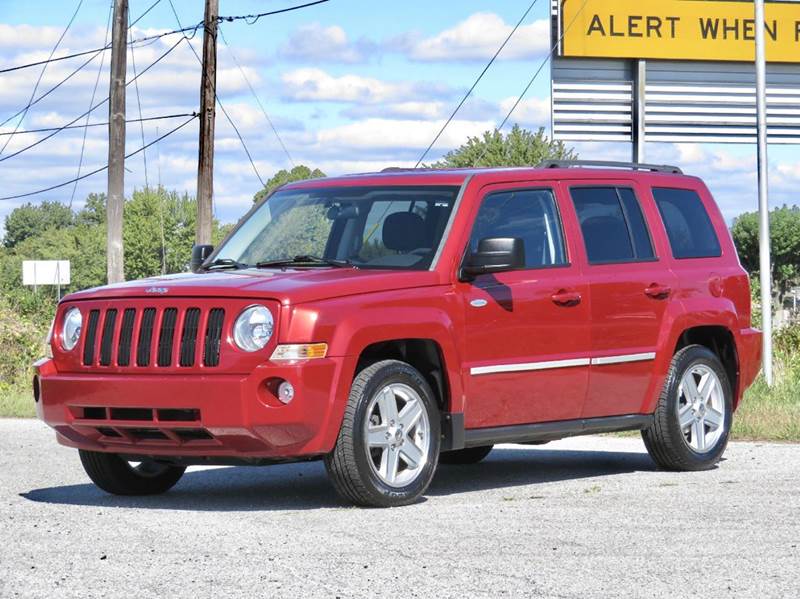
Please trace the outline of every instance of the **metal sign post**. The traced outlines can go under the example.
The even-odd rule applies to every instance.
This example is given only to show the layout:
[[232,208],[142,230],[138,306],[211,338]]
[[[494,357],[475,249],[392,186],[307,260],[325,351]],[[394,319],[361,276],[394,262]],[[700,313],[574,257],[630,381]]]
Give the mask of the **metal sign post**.
[[758,181],[759,230],[759,261],[762,314],[762,343],[763,361],[762,365],[765,379],[768,386],[772,386],[773,381],[772,356],[772,297],[768,189],[768,178],[766,84],[765,24],[764,0],[755,0],[755,47],[757,127]]

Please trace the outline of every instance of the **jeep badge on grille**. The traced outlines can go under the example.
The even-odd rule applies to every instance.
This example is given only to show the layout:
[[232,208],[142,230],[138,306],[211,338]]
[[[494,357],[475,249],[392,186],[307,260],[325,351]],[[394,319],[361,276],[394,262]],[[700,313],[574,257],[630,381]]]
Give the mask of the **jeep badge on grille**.
[[168,292],[168,288],[164,287],[150,287],[145,290],[145,293],[154,294],[165,294]]

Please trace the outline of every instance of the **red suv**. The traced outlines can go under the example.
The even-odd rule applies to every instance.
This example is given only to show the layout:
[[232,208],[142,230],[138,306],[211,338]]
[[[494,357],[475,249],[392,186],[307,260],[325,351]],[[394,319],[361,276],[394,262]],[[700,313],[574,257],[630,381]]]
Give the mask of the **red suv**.
[[761,333],[752,328],[749,285],[720,212],[703,182],[672,167],[594,163],[548,163],[536,168],[453,170],[403,170],[309,181],[284,186],[250,211],[218,249],[195,246],[193,271],[77,292],[60,301],[52,333],[52,357],[39,361],[33,389],[39,416],[55,429],[59,443],[79,449],[85,471],[99,487],[113,494],[163,493],[179,480],[188,464],[265,464],[322,458],[338,492],[357,504],[391,506],[412,502],[425,492],[439,464],[477,463],[498,443],[539,443],[567,436],[640,429],[649,453],[661,467],[677,470],[710,469],[720,458],[728,441],[733,412],[759,369]]

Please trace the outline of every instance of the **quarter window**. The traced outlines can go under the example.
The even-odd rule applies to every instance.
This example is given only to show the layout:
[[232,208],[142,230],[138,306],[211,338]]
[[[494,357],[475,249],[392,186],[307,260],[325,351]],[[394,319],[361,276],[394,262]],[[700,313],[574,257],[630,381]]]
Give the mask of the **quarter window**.
[[708,214],[698,194],[694,191],[690,190],[663,188],[653,188],[653,194],[666,229],[674,258],[678,259],[712,257],[717,257],[721,255],[721,248],[715,231]]
[[649,233],[640,206],[632,189],[628,188],[602,187],[582,187],[571,189],[572,198],[581,227],[588,259],[591,264],[631,262],[655,259],[655,257]]
[[566,255],[560,222],[553,192],[547,188],[536,190],[518,190],[494,193],[484,199],[477,215],[470,242],[470,251],[476,251],[479,241],[486,238],[521,238],[524,243],[526,268],[538,268],[562,265],[566,264]]

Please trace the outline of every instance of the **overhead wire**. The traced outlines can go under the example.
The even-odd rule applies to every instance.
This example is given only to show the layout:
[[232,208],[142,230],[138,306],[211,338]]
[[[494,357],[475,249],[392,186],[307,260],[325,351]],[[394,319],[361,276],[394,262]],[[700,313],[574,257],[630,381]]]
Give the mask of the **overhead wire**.
[[[240,142],[249,161],[253,171],[263,187],[266,185],[257,168],[250,152],[238,128],[228,113],[217,93],[215,85],[213,92],[216,101],[224,115],[236,134]],[[168,0],[169,3],[179,28],[181,24],[179,16],[172,0]],[[192,44],[188,43],[189,47],[202,68],[203,62]]]
[[[31,134],[56,131],[81,129],[105,126],[110,125],[108,121],[76,125],[41,128],[17,131],[17,135]],[[192,116],[197,116],[196,112],[180,113],[131,119],[126,119],[125,124],[135,124],[141,122],[145,122],[176,118]],[[0,132],[0,136],[9,136],[12,132]]]
[[307,3],[293,6],[262,13],[234,16],[222,16],[218,17],[220,21],[224,21],[231,22],[239,20],[245,20],[250,25],[255,24],[260,18],[298,10],[325,3],[331,0],[317,0]]
[[[108,169],[108,163],[104,166],[82,175],[64,182],[31,192],[1,197],[0,201],[4,201],[23,198],[54,190],[75,183],[76,181],[85,179]],[[196,115],[190,118],[168,132],[160,136],[129,154],[125,155],[125,159],[131,158],[181,129],[196,119]]]
[[[582,4],[568,25],[564,28],[555,44],[550,49],[548,53],[541,62],[523,90],[505,116],[500,125],[494,128],[495,133],[500,132],[506,124],[525,96],[538,76],[551,59],[558,48],[564,37],[574,24],[589,0],[583,0]],[[488,144],[473,165],[478,166],[488,150]]]
[[[21,124],[24,120],[32,104],[39,86],[45,73],[49,63],[47,61],[43,66],[35,83],[34,87],[27,105],[23,110],[19,120],[14,127],[14,132],[16,132]],[[82,6],[84,0],[79,0],[75,9],[72,15],[50,53],[49,58],[53,56],[73,24]],[[1,156],[13,138],[13,133],[7,139],[0,150]]]
[[[55,131],[31,144],[13,153],[0,157],[0,163],[14,157],[35,147],[48,140],[86,116],[108,101],[108,96],[93,106],[88,110]],[[142,71],[137,74],[135,78],[125,83],[128,86],[156,65],[173,51],[181,43],[189,38],[185,36],[180,39],[163,53]]]
[[436,143],[480,82],[483,77],[495,61],[529,14],[536,4],[538,0],[533,0],[497,50],[485,66],[469,89],[458,104],[416,163],[414,168],[418,168],[424,159]]
[[225,37],[221,25],[219,29],[220,36],[242,76],[265,118],[284,152],[290,164],[295,168],[296,165],[282,138],[262,103],[259,97],[241,65],[240,64],[232,48]]
[[[134,84],[136,95],[142,144],[143,146],[145,143],[144,121],[142,121],[142,107],[138,79],[136,76],[136,67],[134,47],[130,47],[131,61],[134,77]],[[145,183],[145,188],[148,189],[149,185],[147,163],[147,155],[146,151],[142,151],[144,171]],[[132,29],[129,24],[129,34],[132,38]]]
[[[90,114],[86,114],[86,122],[83,131],[83,135],[76,177],[80,177],[83,164],[86,143],[89,126]],[[90,108],[94,103],[105,60],[105,54],[103,53],[97,73],[89,104]],[[113,3],[110,2],[107,20],[107,25],[104,39],[104,43],[107,44],[113,15]],[[68,206],[71,209],[77,189],[78,183],[77,180],[73,186]]]

